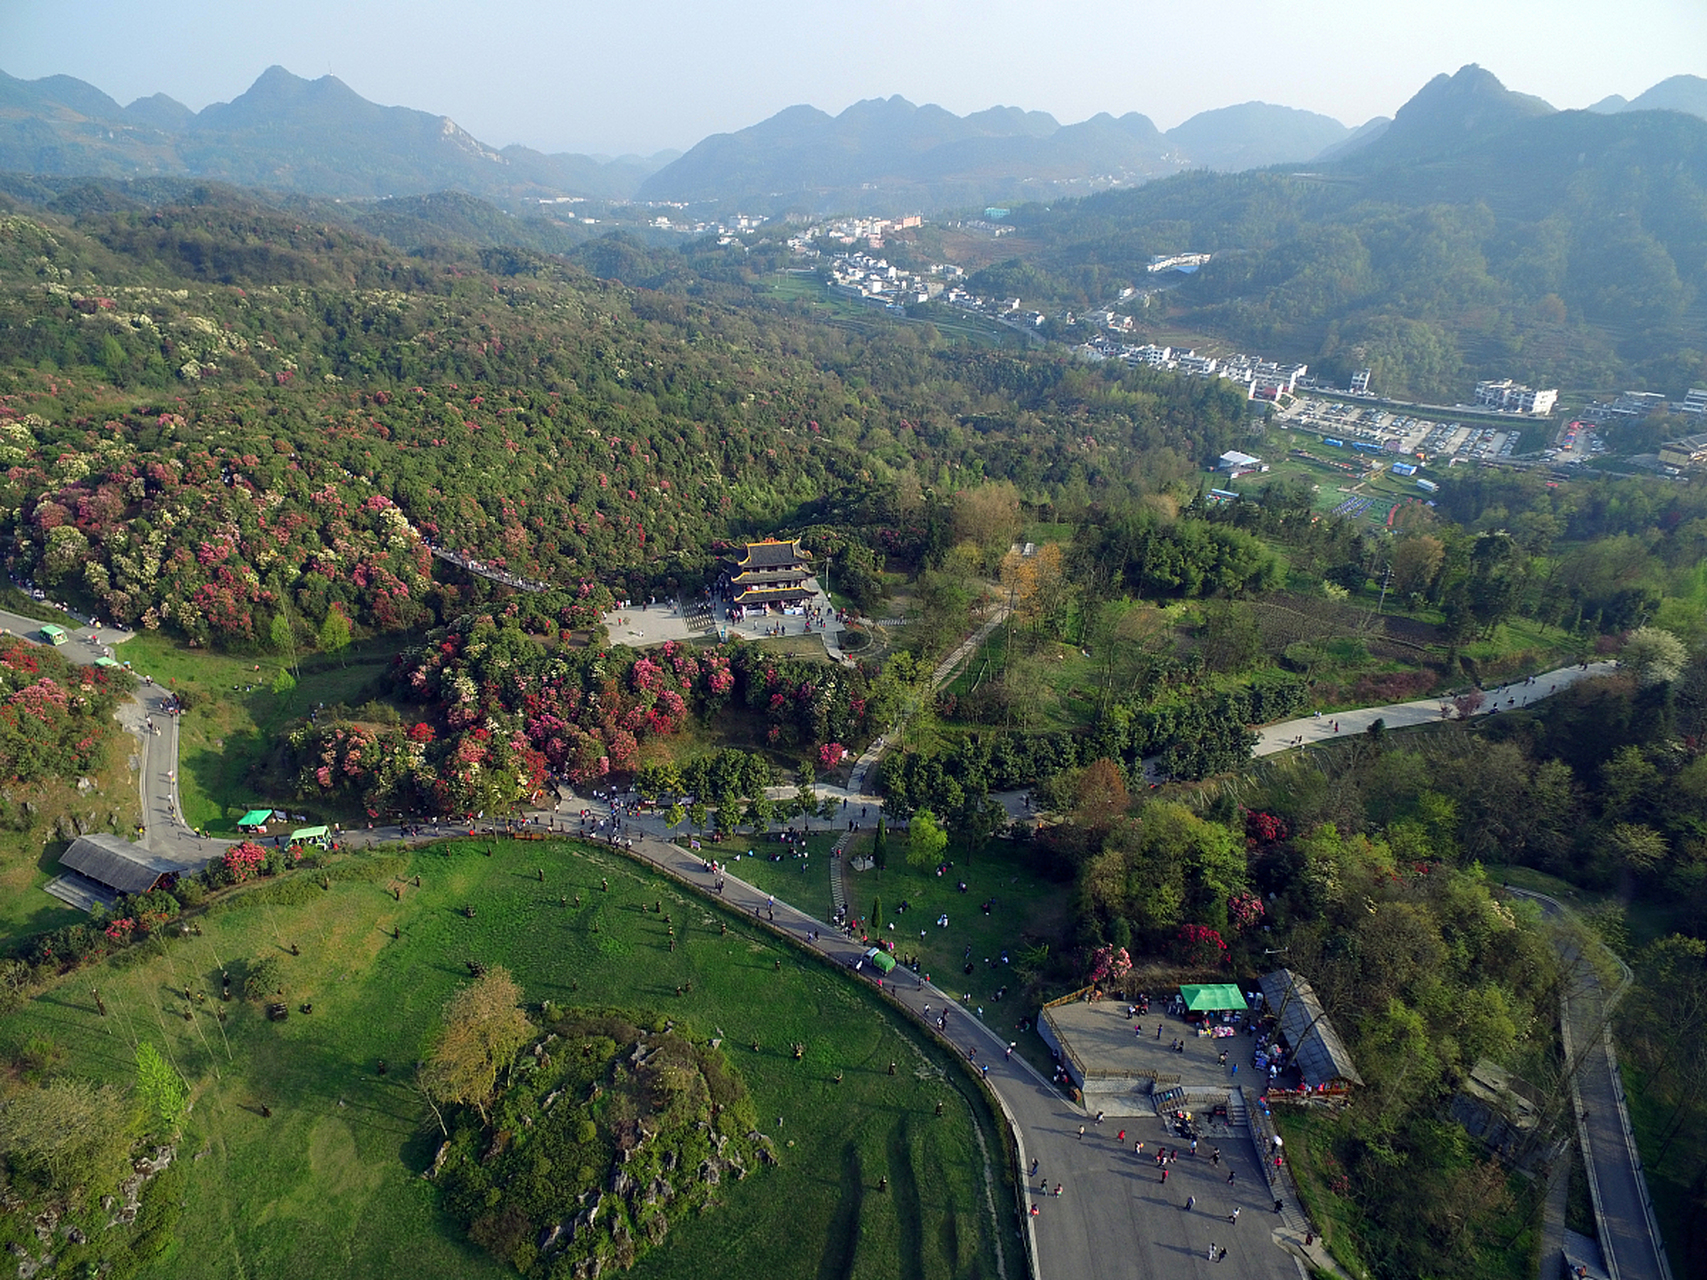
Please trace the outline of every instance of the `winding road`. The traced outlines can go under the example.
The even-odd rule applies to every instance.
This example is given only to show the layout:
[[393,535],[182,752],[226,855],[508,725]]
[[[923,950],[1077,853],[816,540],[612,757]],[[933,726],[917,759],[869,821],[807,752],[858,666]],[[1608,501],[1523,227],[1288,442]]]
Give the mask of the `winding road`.
[[[1604,992],[1598,970],[1562,932],[1556,939],[1561,962],[1573,974],[1561,1002],[1561,1026],[1566,1058],[1578,1062],[1570,1083],[1576,1127],[1588,1177],[1601,1250],[1610,1280],[1672,1280],[1626,1108],[1622,1079],[1617,1068],[1610,1027],[1611,1012],[1632,981],[1628,969],[1619,961],[1624,977],[1611,994]],[[1561,920],[1571,917],[1569,910],[1551,896],[1507,886],[1510,893],[1537,902],[1546,916]],[[1551,1260],[1542,1258],[1544,1276]]]

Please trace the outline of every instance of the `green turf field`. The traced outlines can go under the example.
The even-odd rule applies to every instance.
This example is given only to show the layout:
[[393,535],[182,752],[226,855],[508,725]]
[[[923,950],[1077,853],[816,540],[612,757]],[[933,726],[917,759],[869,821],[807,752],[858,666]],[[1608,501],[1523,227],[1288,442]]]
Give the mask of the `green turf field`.
[[[511,968],[530,1001],[614,1006],[676,1018],[695,1035],[721,1037],[783,1159],[781,1165],[724,1188],[725,1205],[682,1224],[633,1273],[641,1277],[995,1277],[998,1230],[1014,1266],[1012,1193],[1003,1187],[1001,1136],[962,1071],[859,983],[617,854],[569,842],[467,842],[339,864],[375,867],[377,880],[333,880],[328,891],[300,874],[216,907],[200,920],[204,934],[76,974],[0,1022],[0,1043],[12,1050],[43,1037],[64,1047],[68,1071],[130,1084],[136,1039],[164,1047],[195,1089],[180,1153],[186,1171],[178,1245],[147,1274],[165,1277],[473,1277],[504,1273],[439,1216],[434,1188],[420,1178],[436,1143],[411,1083],[412,1064],[426,1053],[438,1012],[474,959]],[[270,1024],[257,1005],[232,1002],[225,1025],[214,1018],[222,968],[240,984],[244,963],[271,955],[284,966],[289,1021]],[[89,989],[99,985],[110,1016],[97,1017]]]

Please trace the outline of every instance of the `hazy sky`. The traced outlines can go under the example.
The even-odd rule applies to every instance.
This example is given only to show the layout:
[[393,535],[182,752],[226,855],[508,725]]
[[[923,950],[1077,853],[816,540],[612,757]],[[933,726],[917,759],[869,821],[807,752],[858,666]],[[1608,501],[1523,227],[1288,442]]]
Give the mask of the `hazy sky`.
[[1352,123],[1393,111],[1433,74],[1478,61],[1509,85],[1564,107],[1580,107],[1614,92],[1630,97],[1672,73],[1707,74],[1707,3],[1702,0],[1108,0],[869,0],[852,4],[813,0],[487,0],[270,0],[0,0],[0,70],[26,79],[63,72],[88,81],[122,102],[161,91],[195,108],[238,95],[275,62],[309,79],[331,72],[369,99],[448,115],[487,143],[610,152],[685,147],[709,133],[737,129],[801,101],[836,113],[858,99],[896,94],[963,113],[999,104],[1049,111],[1064,122],[1136,109],[1165,129],[1199,110],[1254,99],[1313,109]]

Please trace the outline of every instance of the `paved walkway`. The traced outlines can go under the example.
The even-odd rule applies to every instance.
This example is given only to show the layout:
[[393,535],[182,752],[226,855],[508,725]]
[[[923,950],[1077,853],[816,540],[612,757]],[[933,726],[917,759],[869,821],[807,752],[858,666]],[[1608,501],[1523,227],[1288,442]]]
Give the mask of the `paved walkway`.
[[[1670,1280],[1669,1264],[1651,1209],[1652,1204],[1629,1122],[1611,1038],[1610,1013],[1632,980],[1626,967],[1619,985],[1610,995],[1604,991],[1596,967],[1560,935],[1559,956],[1572,975],[1560,1011],[1566,1055],[1581,1060],[1571,1082],[1578,1134],[1590,1185],[1602,1252],[1611,1280]],[[1567,919],[1570,911],[1550,896],[1511,888],[1510,893],[1537,901],[1546,915]],[[1548,1259],[1543,1258],[1543,1275],[1547,1274]]]
[[[1364,708],[1295,719],[1261,728],[1253,754],[1260,756],[1366,731],[1379,718],[1390,729],[1437,722],[1454,717],[1453,700],[1438,697],[1397,704]],[[1580,680],[1607,675],[1618,669],[1615,662],[1601,662],[1566,667],[1487,692],[1482,706],[1473,714],[1487,715],[1528,706]]]

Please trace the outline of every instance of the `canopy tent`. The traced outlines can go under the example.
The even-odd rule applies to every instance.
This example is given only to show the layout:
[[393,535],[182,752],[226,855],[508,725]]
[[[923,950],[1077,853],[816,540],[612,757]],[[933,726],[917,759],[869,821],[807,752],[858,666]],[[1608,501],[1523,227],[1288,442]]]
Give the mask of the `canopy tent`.
[[1181,985],[1180,994],[1187,1011],[1193,1013],[1208,1013],[1247,1010],[1249,1006],[1239,987],[1233,984]]
[[289,839],[291,844],[317,844],[325,847],[329,842],[328,828],[322,825],[299,828],[291,832]]
[[253,809],[245,813],[237,822],[238,829],[248,829],[259,828],[268,822],[272,816],[274,811],[270,809]]

